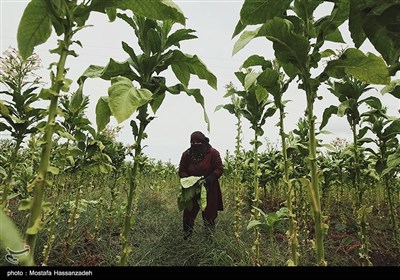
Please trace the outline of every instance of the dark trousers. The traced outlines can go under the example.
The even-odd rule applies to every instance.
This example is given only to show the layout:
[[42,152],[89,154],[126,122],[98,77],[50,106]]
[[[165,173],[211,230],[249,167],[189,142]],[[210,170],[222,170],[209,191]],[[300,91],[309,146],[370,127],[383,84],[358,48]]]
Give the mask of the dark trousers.
[[[193,229],[193,228],[195,221],[197,215],[200,210],[200,208],[197,202],[198,198],[194,198],[193,201],[193,206],[191,210],[184,209],[183,214],[183,229],[185,233],[190,234]],[[202,216],[204,223],[205,226],[209,228],[214,229],[215,224],[215,220],[217,216],[217,211],[216,207],[206,207],[205,211],[202,211]]]

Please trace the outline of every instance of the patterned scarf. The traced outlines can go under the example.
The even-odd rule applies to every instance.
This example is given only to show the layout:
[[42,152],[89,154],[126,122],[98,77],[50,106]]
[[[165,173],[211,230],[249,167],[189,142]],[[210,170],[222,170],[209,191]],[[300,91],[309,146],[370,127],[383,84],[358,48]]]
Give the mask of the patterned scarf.
[[197,163],[201,162],[204,158],[205,154],[207,150],[210,145],[208,144],[202,144],[197,146],[195,145],[191,145],[191,148],[189,148],[189,155],[190,153],[192,163]]

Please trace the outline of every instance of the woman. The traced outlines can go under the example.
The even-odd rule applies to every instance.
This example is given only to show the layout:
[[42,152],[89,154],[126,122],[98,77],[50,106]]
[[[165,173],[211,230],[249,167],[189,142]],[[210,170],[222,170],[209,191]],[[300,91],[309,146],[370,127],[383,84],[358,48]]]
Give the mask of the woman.
[[[215,230],[215,220],[217,216],[217,212],[223,210],[222,195],[218,178],[223,174],[223,166],[219,152],[209,144],[209,140],[201,131],[196,131],[191,134],[190,141],[190,148],[183,153],[180,161],[179,170],[179,176],[180,178],[192,176],[203,176],[205,179],[205,187],[207,191],[207,206],[202,213],[204,224],[209,234]],[[184,238],[186,239],[191,235],[196,217],[200,209],[198,204],[199,194],[193,198],[193,206],[191,210],[184,209],[183,216],[183,222]]]

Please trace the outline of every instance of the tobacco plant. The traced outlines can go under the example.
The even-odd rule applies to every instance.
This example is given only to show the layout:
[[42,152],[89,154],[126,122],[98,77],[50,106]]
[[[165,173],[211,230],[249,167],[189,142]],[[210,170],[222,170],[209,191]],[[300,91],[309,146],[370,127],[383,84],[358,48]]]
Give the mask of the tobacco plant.
[[[137,43],[141,51],[140,55],[130,46],[122,41],[122,48],[128,55],[128,59],[124,62],[118,62],[112,59],[106,67],[91,65],[81,77],[81,84],[88,78],[100,78],[111,81],[111,85],[108,91],[108,96],[99,98],[96,109],[96,119],[99,132],[105,128],[113,115],[119,124],[128,119],[135,113],[137,121],[131,119],[130,123],[134,140],[133,166],[128,171],[129,190],[124,227],[121,237],[122,247],[118,262],[121,266],[126,264],[128,255],[132,249],[129,244],[128,235],[131,225],[133,199],[137,183],[136,179],[142,153],[142,142],[147,136],[145,129],[155,117],[150,115],[149,108],[155,114],[161,105],[167,93],[176,94],[184,92],[191,96],[204,108],[204,99],[199,89],[188,89],[191,74],[207,81],[210,86],[216,89],[217,85],[215,76],[211,73],[197,56],[186,54],[179,50],[182,41],[196,38],[192,29],[172,29],[174,22],[170,20],[158,21],[135,14],[131,16],[124,14],[118,14],[117,16],[131,26],[137,39]],[[180,83],[169,87],[166,83],[166,78],[159,74],[164,71],[170,67]],[[207,114],[204,109],[205,122],[209,123]]]
[[[257,78],[260,74],[260,72],[256,72],[251,69],[245,69],[245,72],[239,71],[234,73],[244,88],[242,91],[237,91],[237,93],[244,101],[244,107],[240,110],[241,114],[250,122],[254,135],[254,137],[250,143],[253,145],[253,156],[254,156],[252,165],[253,173],[253,193],[254,193],[252,206],[257,208],[260,202],[259,189],[259,178],[261,174],[258,164],[259,158],[258,148],[263,144],[257,139],[264,134],[263,126],[265,123],[267,118],[272,116],[276,111],[276,107],[272,106],[272,101],[268,99],[268,93],[266,89],[261,86],[256,82]],[[260,236],[258,227],[254,227],[255,240],[254,241],[253,251],[255,256],[255,262],[259,263],[259,252]],[[259,212],[254,210],[253,207],[251,220],[259,220]],[[242,67],[246,67],[249,60],[246,60]]]
[[18,28],[17,36],[19,51],[23,59],[29,58],[36,46],[45,42],[49,39],[53,28],[59,38],[58,47],[50,51],[59,55],[58,62],[54,64],[56,71],[50,71],[51,85],[49,89],[42,89],[39,98],[50,101],[47,122],[43,130],[44,134],[41,146],[42,151],[40,165],[37,175],[34,181],[34,196],[31,207],[30,219],[26,233],[26,242],[31,247],[30,256],[33,260],[38,231],[42,228],[41,213],[44,191],[44,187],[49,184],[46,173],[56,170],[50,166],[50,156],[52,144],[53,134],[63,130],[56,124],[58,101],[61,91],[67,92],[72,82],[66,77],[67,71],[66,65],[68,56],[78,56],[72,47],[76,45],[81,46],[81,42],[73,39],[76,33],[88,26],[84,25],[92,12],[106,13],[111,20],[115,19],[116,9],[131,10],[144,16],[148,16],[154,18],[171,19],[184,23],[184,17],[173,2],[157,1],[131,0],[125,1],[103,1],[91,0],[79,2],[75,0],[64,1],[31,0],[25,9]]
[[0,124],[0,131],[8,131],[15,142],[12,148],[12,153],[8,167],[7,175],[5,181],[1,204],[5,209],[7,204],[10,187],[13,175],[17,162],[17,156],[25,137],[37,131],[35,124],[44,117],[44,110],[39,108],[32,107],[34,102],[38,100],[38,93],[36,92],[42,84],[41,79],[35,72],[41,67],[41,60],[35,53],[24,60],[17,49],[9,49],[3,53],[4,56],[0,58],[0,82],[7,90],[1,91],[0,93],[11,98],[11,100],[0,100],[0,119],[3,120]]
[[[346,73],[366,82],[387,84],[389,81],[388,70],[382,59],[370,53],[366,55],[357,49],[347,49],[339,59],[330,61],[327,66],[321,74],[313,77],[312,70],[320,66],[321,58],[324,54],[321,49],[326,41],[330,41],[344,43],[343,39],[338,28],[348,19],[351,5],[354,1],[343,0],[335,2],[333,8],[327,15],[315,20],[314,12],[324,1],[296,0],[285,0],[277,2],[272,0],[263,0],[259,1],[245,0],[240,13],[240,19],[234,31],[234,36],[242,33],[233,50],[234,54],[248,44],[253,38],[264,37],[272,42],[276,58],[290,79],[299,78],[299,88],[305,91],[307,103],[306,114],[309,127],[308,160],[310,171],[309,178],[304,178],[303,183],[309,190],[311,207],[313,212],[315,224],[315,245],[317,260],[317,265],[326,265],[323,240],[324,235],[327,230],[327,226],[324,222],[320,203],[319,184],[317,160],[317,143],[315,131],[315,125],[314,104],[317,97],[317,91],[320,84],[330,76],[336,78],[343,77]],[[257,29],[250,31],[244,31],[248,25],[256,25],[261,24]],[[375,75],[370,75],[371,71]]]
[[362,114],[361,116],[362,122],[366,124],[360,133],[363,137],[367,131],[372,132],[376,138],[364,137],[358,141],[361,143],[374,143],[379,151],[376,151],[369,147],[365,149],[376,159],[375,169],[379,175],[383,183],[386,190],[391,224],[397,249],[400,243],[397,223],[396,220],[396,213],[393,201],[393,185],[392,181],[396,179],[396,173],[394,168],[388,168],[388,160],[389,156],[395,154],[399,145],[399,140],[397,136],[400,134],[400,119],[388,116],[386,113],[386,108],[382,106],[381,102],[378,100],[373,100],[376,102],[370,103],[371,110]]
[[242,149],[242,115],[241,110],[243,110],[245,105],[245,100],[239,96],[236,92],[237,90],[232,82],[226,86],[227,91],[224,97],[231,97],[231,103],[223,105],[218,105],[215,110],[216,112],[222,108],[226,109],[230,113],[234,115],[237,121],[236,126],[235,149],[234,166],[233,170],[234,174],[234,189],[235,211],[235,219],[233,223],[235,230],[235,236],[238,240],[240,238],[241,228],[241,208],[243,203],[242,192],[242,185],[241,180],[242,174],[241,161],[243,160]]

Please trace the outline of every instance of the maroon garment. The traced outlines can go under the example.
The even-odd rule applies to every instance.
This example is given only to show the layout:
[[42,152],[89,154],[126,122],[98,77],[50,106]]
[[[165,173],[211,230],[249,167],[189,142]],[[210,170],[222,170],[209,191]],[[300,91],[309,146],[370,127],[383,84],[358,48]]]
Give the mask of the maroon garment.
[[[220,185],[218,179],[223,173],[223,164],[219,152],[210,146],[205,153],[203,160],[197,163],[193,163],[188,149],[182,155],[179,167],[179,177],[200,176],[206,177],[213,173],[216,175],[216,179],[207,192],[207,207],[202,213],[204,222],[212,224],[217,216],[217,211],[222,211],[223,209],[222,195]],[[197,201],[199,197],[199,194],[193,198],[193,207],[191,211],[185,209],[183,215],[183,224],[188,226],[193,227],[195,219],[200,209]]]

